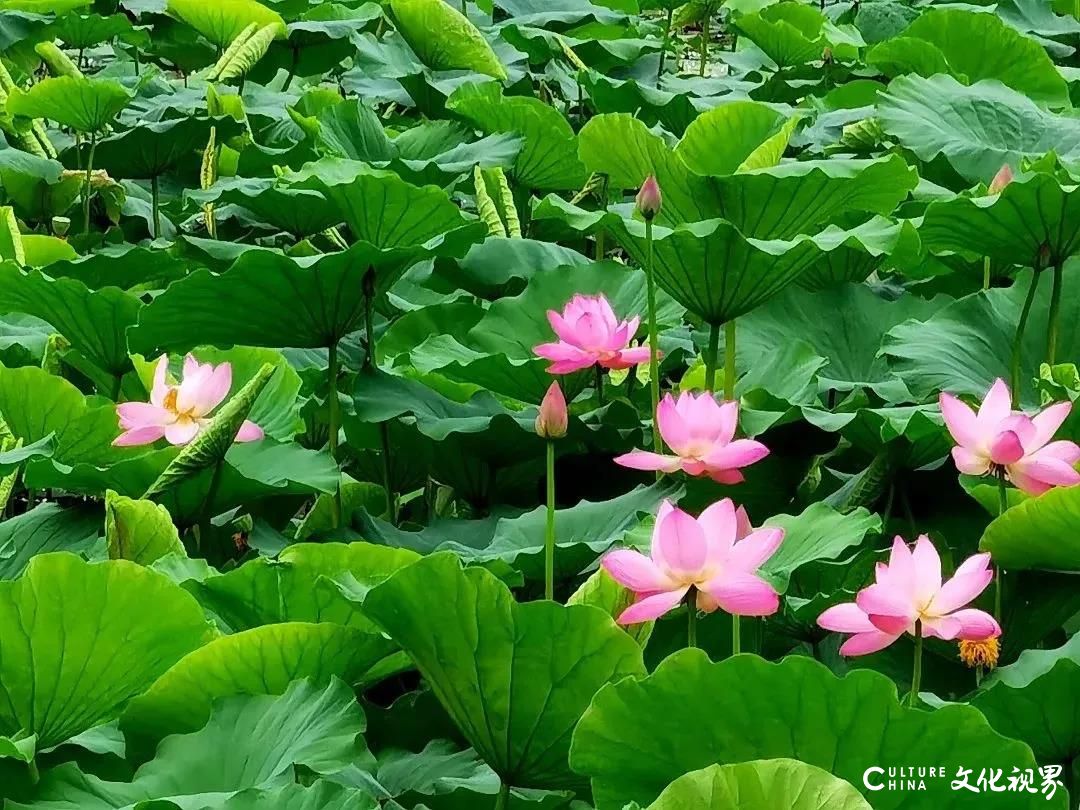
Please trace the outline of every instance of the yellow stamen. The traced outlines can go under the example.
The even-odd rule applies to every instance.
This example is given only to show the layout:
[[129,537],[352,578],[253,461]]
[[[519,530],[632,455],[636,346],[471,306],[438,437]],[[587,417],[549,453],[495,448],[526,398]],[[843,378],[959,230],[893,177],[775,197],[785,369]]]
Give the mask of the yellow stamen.
[[175,413],[177,412],[177,404],[178,390],[175,388],[169,388],[164,398],[163,403],[164,408]]
[[960,640],[959,645],[959,658],[970,668],[982,667],[992,670],[998,663],[1000,651],[1000,643],[998,638],[990,638],[979,641],[972,641]]

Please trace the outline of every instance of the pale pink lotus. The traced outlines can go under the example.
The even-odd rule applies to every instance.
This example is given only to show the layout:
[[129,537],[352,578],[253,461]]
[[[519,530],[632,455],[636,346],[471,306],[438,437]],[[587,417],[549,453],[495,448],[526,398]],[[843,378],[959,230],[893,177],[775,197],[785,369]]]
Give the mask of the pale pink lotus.
[[653,531],[649,557],[634,550],[616,550],[605,555],[601,564],[615,580],[635,593],[637,600],[618,617],[619,624],[633,624],[655,619],[678,606],[693,586],[696,590],[696,608],[705,611],[720,609],[737,616],[766,616],[775,613],[779,605],[779,597],[773,586],[756,574],[759,567],[773,555],[783,540],[784,529],[769,527],[751,531],[745,512],[737,509],[729,498],[710,505],[697,519],[665,500],[659,509]]
[[568,427],[568,414],[567,403],[557,380],[550,385],[539,407],[537,416],[535,420],[535,430],[540,437],[552,439],[565,437]]
[[975,554],[962,563],[951,578],[943,583],[940,556],[926,534],[918,538],[913,551],[899,535],[895,538],[888,563],[878,563],[875,583],[860,591],[855,602],[837,605],[826,610],[818,617],[818,625],[827,630],[853,634],[840,648],[841,655],[857,656],[876,652],[889,646],[905,633],[915,635],[917,621],[921,623],[921,636],[952,640],[979,641],[1000,636],[1001,630],[996,620],[984,611],[965,607],[983,592],[993,578],[989,553]]
[[[122,434],[112,443],[117,446],[133,446],[150,444],[164,437],[171,445],[183,446],[189,443],[211,422],[210,414],[228,395],[232,385],[232,365],[227,362],[215,366],[209,363],[201,364],[190,353],[184,360],[182,381],[175,385],[168,383],[168,358],[164,354],[157,361],[149,402],[127,402],[116,405]],[[246,419],[237,434],[236,442],[248,442],[264,438],[263,429]]]
[[1031,495],[1038,495],[1056,486],[1071,486],[1080,483],[1080,475],[1074,467],[1080,459],[1080,446],[1068,440],[1050,441],[1071,411],[1071,402],[1057,403],[1032,416],[1012,410],[1010,392],[1005,382],[998,378],[981,404],[977,413],[956,397],[946,393],[940,395],[940,406],[946,425],[957,445],[951,452],[958,471],[969,475],[1004,474],[1017,488]]
[[619,321],[605,295],[589,296],[577,294],[568,302],[561,313],[551,310],[547,311],[547,319],[560,341],[537,345],[533,351],[540,357],[553,361],[547,370],[554,374],[567,374],[596,365],[609,369],[625,369],[650,360],[650,354],[648,346],[631,347],[630,343],[640,325],[640,318],[635,316],[628,320]]
[[766,457],[770,451],[762,443],[748,439],[734,440],[739,406],[737,401],[718,403],[710,392],[696,395],[685,391],[676,399],[670,394],[665,395],[657,407],[656,424],[661,436],[674,455],[637,450],[614,458],[617,464],[634,469],[673,473],[680,469],[693,476],[707,475],[721,484],[736,484],[745,480],[739,469],[750,465]]

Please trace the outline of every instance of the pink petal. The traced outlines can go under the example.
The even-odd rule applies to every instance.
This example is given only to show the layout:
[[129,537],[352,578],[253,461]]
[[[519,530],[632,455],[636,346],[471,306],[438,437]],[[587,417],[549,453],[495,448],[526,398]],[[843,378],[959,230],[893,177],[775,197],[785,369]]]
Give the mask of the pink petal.
[[535,354],[542,358],[554,361],[580,360],[588,357],[591,365],[594,356],[573,345],[563,342],[556,343],[546,343],[537,345],[533,350]]
[[999,378],[995,382],[983,401],[977,414],[977,418],[980,434],[993,430],[1005,419],[1011,414],[1011,396],[1007,385],[1004,380]]
[[633,338],[636,334],[640,325],[641,319],[639,316],[635,316],[623,322],[626,326],[628,337]]
[[677,454],[684,455],[691,437],[691,431],[690,426],[684,418],[671,395],[667,393],[658,405],[656,415],[657,426],[665,443]]
[[666,498],[661,502],[654,521],[650,539],[650,555],[652,560],[657,567],[664,571],[670,569],[662,553],[662,546],[660,541],[661,525],[664,521],[676,508],[670,500]]
[[995,435],[990,447],[990,456],[992,461],[999,465],[1013,464],[1023,458],[1025,452],[1019,436],[1013,431],[1007,430]]
[[161,426],[146,426],[144,427],[134,428],[123,433],[112,442],[113,446],[123,447],[124,446],[139,446],[153,443],[165,435],[165,427]]
[[781,544],[784,537],[784,530],[780,528],[761,528],[736,543],[728,558],[728,565],[737,570],[752,574],[767,560],[774,554]]
[[1019,490],[1031,496],[1038,496],[1048,491],[1054,487],[1027,475],[1022,472],[1014,465],[1008,469],[1008,479]]
[[[181,413],[190,412],[199,407],[203,401],[205,388],[213,373],[213,367],[209,364],[197,364],[192,374],[186,374],[177,388],[176,405],[176,410]],[[185,369],[188,365],[188,360],[185,358]]]
[[975,554],[966,559],[954,572],[954,576],[964,575],[984,571],[990,567],[991,559],[991,554],[986,552]]
[[1049,443],[1033,454],[1034,458],[1055,458],[1064,462],[1071,466],[1080,461],[1080,445],[1068,440],[1060,440]]
[[248,442],[257,441],[263,439],[265,435],[264,431],[260,426],[249,420],[244,420],[235,438],[235,442]]
[[546,371],[551,374],[556,375],[562,375],[571,374],[590,367],[595,364],[595,360],[590,357],[586,357],[579,360],[574,360],[558,361],[547,367]]
[[121,428],[126,429],[154,426],[165,426],[172,423],[176,417],[171,412],[152,403],[132,402],[126,402],[115,406]]
[[623,611],[616,621],[621,625],[633,624],[656,619],[678,606],[690,588],[686,586],[672,591],[654,594],[640,600]]
[[917,601],[924,604],[934,597],[942,586],[941,562],[940,557],[935,547],[926,534],[919,536],[912,554],[912,559],[914,566],[914,593]]
[[607,298],[602,294],[598,294],[595,298],[595,310],[600,316],[603,322],[607,327],[609,331],[615,331],[619,322]]
[[220,364],[215,368],[208,363],[210,370],[199,393],[200,397],[193,411],[193,416],[200,417],[208,415],[227,397],[232,385],[232,369],[230,363],[226,362]]
[[666,574],[680,580],[692,579],[699,577],[707,558],[707,546],[702,528],[692,516],[676,507],[657,521],[657,531],[656,540],[660,554],[667,568]]
[[715,548],[719,559],[724,559],[735,543],[737,536],[738,526],[735,507],[730,498],[725,498],[708,506],[698,517],[698,523],[703,529],[708,543]]
[[164,433],[165,437],[169,443],[175,446],[184,446],[197,436],[200,430],[200,424],[192,420],[185,420],[181,422],[176,422],[166,427]]
[[[741,483],[745,480],[744,476],[736,470],[711,470],[706,470],[709,477],[718,483],[725,485],[735,485]],[[691,474],[702,474],[700,472]],[[684,470],[687,468],[684,463]]]
[[745,508],[741,506],[736,511],[736,516],[737,528],[736,539],[741,539],[749,534],[753,529],[749,516]]
[[855,634],[841,645],[839,652],[844,656],[860,656],[880,651],[895,642],[899,635],[893,635],[874,630],[876,631]]
[[956,443],[964,447],[972,448],[978,446],[980,439],[978,426],[975,413],[968,406],[955,396],[942,392],[939,397],[939,402],[943,418],[949,431]]
[[1071,412],[1072,404],[1068,402],[1060,402],[1050,406],[1031,418],[1031,422],[1035,428],[1034,434],[1026,446],[1029,452],[1037,450],[1047,444],[1064,422]]
[[150,400],[153,405],[164,406],[164,401],[169,389],[167,382],[168,363],[168,359],[167,355],[162,355],[156,363],[153,382],[150,394]]
[[191,353],[185,355],[183,363],[182,374],[184,378],[197,374],[202,367]]
[[897,635],[902,634],[907,631],[913,626],[913,622],[907,617],[882,615],[883,614],[870,614],[868,617],[872,625],[877,630],[892,635]]
[[634,550],[616,550],[605,555],[601,562],[604,569],[620,584],[637,593],[653,593],[672,589],[675,585],[654,563],[650,558]]
[[990,460],[964,447],[954,447],[951,452],[955,464],[959,472],[970,475],[984,475],[989,471],[990,465]]
[[941,588],[930,604],[927,610],[933,614],[939,616],[948,614],[968,604],[982,593],[993,579],[993,571],[986,569],[964,572],[959,569]]
[[624,350],[618,353],[614,358],[606,360],[601,360],[601,365],[609,369],[623,369],[649,362],[650,358],[650,351],[648,346],[642,346]]
[[998,623],[990,614],[978,609],[966,609],[954,612],[951,616],[952,619],[960,622],[961,626],[955,638],[963,640],[978,641],[990,638],[995,638],[1001,635],[1001,629]]
[[924,637],[939,638],[946,641],[955,640],[962,629],[963,625],[961,621],[950,616],[926,617],[922,620],[922,633]]
[[877,615],[908,618],[914,617],[916,610],[911,600],[911,594],[890,584],[875,583],[860,591],[856,598],[856,604],[869,616]]
[[733,615],[744,616],[768,616],[776,612],[779,606],[779,597],[774,587],[756,575],[740,572],[723,573],[700,587],[725,611]]
[[1008,470],[1011,474],[1014,469],[1018,471],[1024,476],[1046,485],[1053,486],[1073,486],[1080,482],[1080,475],[1072,465],[1053,457],[1047,457],[1040,453],[1036,453],[1009,467]]
[[738,439],[725,446],[717,448],[708,453],[703,460],[709,467],[719,469],[736,469],[748,466],[766,457],[769,453],[769,449],[762,443],[748,439]]
[[818,617],[817,624],[822,628],[826,630],[845,633],[868,633],[875,632],[875,628],[866,615],[855,602],[838,604],[827,609]]
[[614,462],[618,465],[637,470],[654,471],[662,471],[668,473],[676,472],[680,466],[680,459],[676,456],[669,456],[646,451],[633,451],[614,458]]
[[901,536],[896,536],[891,547],[889,562],[878,574],[878,582],[891,588],[896,592],[909,598],[914,594],[915,578],[915,568],[912,551]]

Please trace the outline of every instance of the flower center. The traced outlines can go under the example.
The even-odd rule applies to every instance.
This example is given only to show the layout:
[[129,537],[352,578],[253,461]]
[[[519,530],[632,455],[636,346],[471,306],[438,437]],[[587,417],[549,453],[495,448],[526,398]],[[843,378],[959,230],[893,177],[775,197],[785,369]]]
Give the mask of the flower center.
[[176,416],[177,420],[182,422],[194,420],[191,410],[180,412],[177,405],[178,393],[178,388],[170,388],[166,394],[163,401],[163,408],[171,412]]

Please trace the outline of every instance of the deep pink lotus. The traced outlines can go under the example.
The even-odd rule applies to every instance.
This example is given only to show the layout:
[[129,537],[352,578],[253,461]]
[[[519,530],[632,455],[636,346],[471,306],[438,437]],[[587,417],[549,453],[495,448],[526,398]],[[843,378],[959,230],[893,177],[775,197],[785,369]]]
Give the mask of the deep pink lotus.
[[568,302],[561,313],[551,310],[547,311],[547,319],[560,341],[537,345],[533,350],[538,356],[553,361],[547,370],[553,374],[567,374],[597,365],[607,369],[624,369],[649,361],[650,354],[648,346],[631,347],[630,343],[640,325],[640,318],[636,316],[628,320],[619,321],[605,295],[589,296],[577,294]]
[[739,470],[766,457],[770,451],[762,443],[748,439],[734,439],[738,418],[738,401],[718,403],[710,392],[696,395],[685,391],[676,399],[669,393],[661,401],[656,412],[656,425],[664,441],[675,455],[638,450],[614,458],[617,464],[634,469],[672,473],[681,469],[693,476],[707,475],[721,484],[737,484],[745,479]]
[[767,616],[776,612],[780,601],[776,589],[756,573],[759,567],[773,555],[783,540],[784,529],[771,527],[751,530],[744,511],[737,510],[729,498],[708,506],[697,519],[665,500],[659,509],[653,531],[649,557],[634,550],[616,550],[605,555],[601,564],[615,580],[635,593],[637,600],[616,619],[620,624],[633,624],[655,619],[678,606],[692,587],[696,588],[697,610],[712,611],[718,608],[736,616]]
[[1038,495],[1056,486],[1071,486],[1080,483],[1080,475],[1074,467],[1080,459],[1080,446],[1068,440],[1050,441],[1069,414],[1072,406],[1067,402],[1057,403],[1032,416],[1012,410],[1010,392],[1005,382],[998,378],[981,404],[977,413],[956,397],[946,393],[939,395],[940,406],[946,425],[957,445],[951,452],[959,472],[972,475],[1002,474],[1019,489],[1031,495]]
[[916,620],[920,623],[922,636],[951,640],[979,641],[1000,636],[1001,630],[996,620],[984,611],[965,607],[984,591],[993,578],[989,554],[983,553],[974,555],[961,564],[952,577],[943,583],[940,556],[926,534],[918,538],[913,551],[898,535],[894,540],[889,562],[877,564],[875,583],[859,592],[855,602],[837,605],[826,610],[818,617],[818,625],[827,630],[852,634],[839,649],[842,655],[857,656],[876,652],[887,647],[904,634],[916,635]]
[[[117,446],[133,446],[150,444],[164,437],[170,444],[180,446],[188,444],[211,422],[210,414],[228,395],[232,385],[232,365],[227,362],[215,366],[209,363],[201,364],[190,353],[184,360],[182,381],[176,385],[168,384],[168,359],[165,354],[158,359],[149,403],[129,402],[116,405],[122,434],[112,443]],[[237,434],[236,441],[243,442],[259,440],[264,436],[263,429],[246,419]]]

